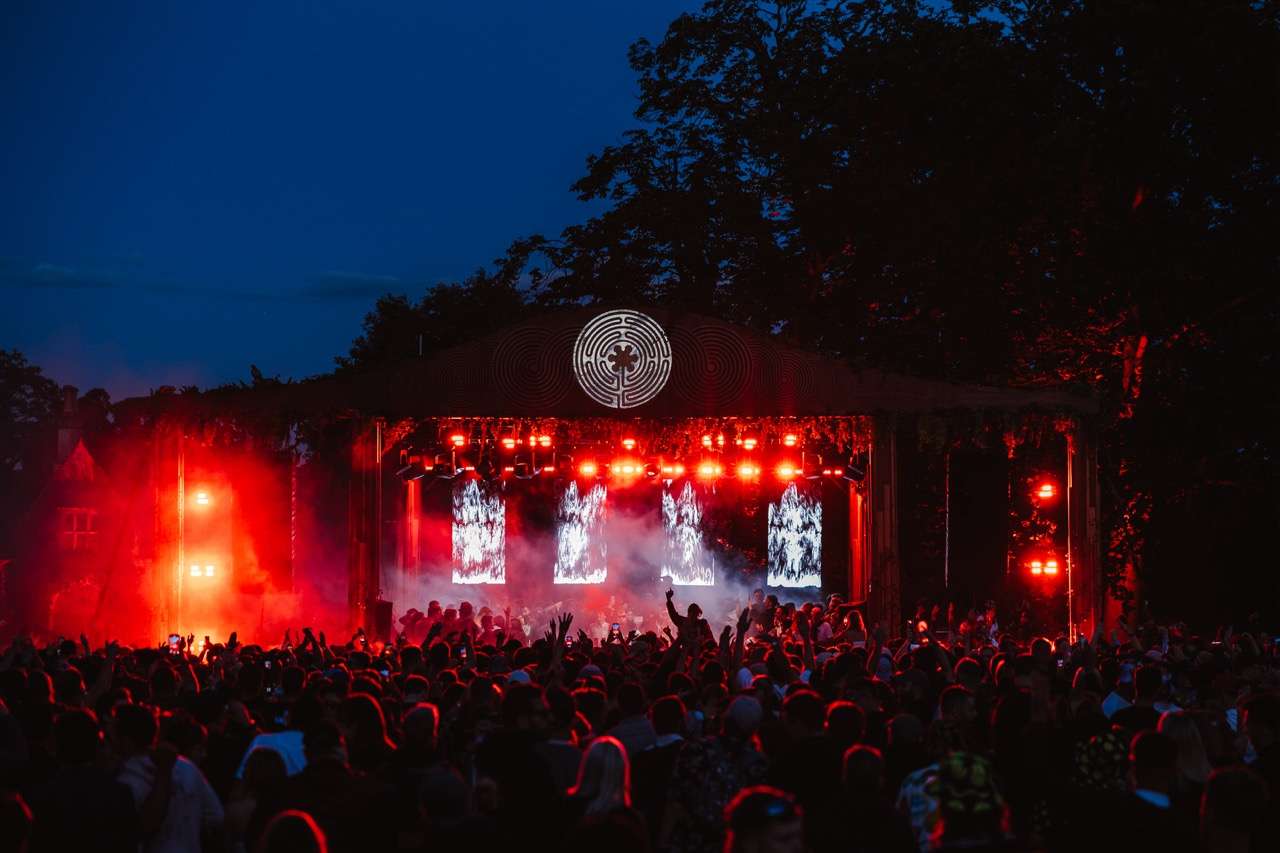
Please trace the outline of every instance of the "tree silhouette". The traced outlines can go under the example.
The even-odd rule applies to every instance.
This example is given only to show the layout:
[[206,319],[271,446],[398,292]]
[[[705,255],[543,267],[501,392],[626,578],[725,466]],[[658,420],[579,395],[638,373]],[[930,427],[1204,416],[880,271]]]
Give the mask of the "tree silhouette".
[[[1276,360],[1280,131],[1275,72],[1280,15],[1274,0],[1191,0],[1174,8],[1154,0],[952,3],[719,0],[674,20],[659,42],[637,41],[629,56],[639,82],[638,127],[591,158],[574,191],[605,209],[551,239],[537,235],[518,241],[492,272],[431,292],[419,303],[381,301],[344,365],[352,367],[416,354],[417,333],[430,350],[504,324],[530,302],[543,306],[658,303],[722,316],[855,363],[947,379],[1016,385],[1078,384],[1102,397],[1112,564],[1244,558],[1233,535],[1188,555],[1188,532],[1167,525],[1251,527],[1262,541],[1277,532],[1275,453],[1259,431],[1276,420]],[[1145,538],[1148,520],[1165,525],[1165,546]]]

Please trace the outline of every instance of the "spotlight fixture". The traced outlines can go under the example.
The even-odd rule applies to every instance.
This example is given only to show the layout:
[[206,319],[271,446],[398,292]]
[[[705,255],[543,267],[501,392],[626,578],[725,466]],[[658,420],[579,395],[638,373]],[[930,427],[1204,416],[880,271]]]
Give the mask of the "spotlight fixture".
[[799,476],[801,472],[800,468],[792,463],[788,462],[781,462],[775,469],[775,473],[780,479],[787,480],[792,480]]
[[628,451],[633,451],[636,446],[636,439],[628,437],[622,439],[621,443],[624,449]]
[[211,502],[208,492],[202,490],[196,492],[194,496],[194,503],[200,506],[208,506]]
[[788,433],[783,435],[782,444],[786,447],[795,447],[798,443],[798,438],[796,434],[792,433]]
[[721,465],[712,461],[704,461],[697,466],[697,473],[700,478],[707,479],[717,478],[723,474],[723,470]]
[[1042,501],[1046,501],[1054,499],[1057,494],[1056,487],[1054,483],[1050,481],[1043,481],[1037,488],[1035,494],[1036,498]]

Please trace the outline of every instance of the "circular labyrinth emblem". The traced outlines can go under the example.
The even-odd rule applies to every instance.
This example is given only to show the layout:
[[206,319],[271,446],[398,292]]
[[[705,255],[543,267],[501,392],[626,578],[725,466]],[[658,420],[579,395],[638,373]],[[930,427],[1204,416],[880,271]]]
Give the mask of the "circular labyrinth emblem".
[[670,375],[672,362],[670,344],[661,326],[651,318],[639,312],[628,310],[617,310],[598,315],[586,324],[578,336],[574,348],[574,371],[579,384],[590,397],[603,405],[620,409],[636,407],[650,401],[663,389]]

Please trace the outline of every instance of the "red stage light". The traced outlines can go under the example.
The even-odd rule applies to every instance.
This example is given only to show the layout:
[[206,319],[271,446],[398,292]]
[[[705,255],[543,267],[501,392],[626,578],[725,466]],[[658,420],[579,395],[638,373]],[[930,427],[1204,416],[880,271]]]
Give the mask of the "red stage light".
[[1043,572],[1043,562],[1040,560],[1032,560],[1029,564],[1031,574],[1036,575],[1041,575]]
[[824,476],[829,476],[833,475],[833,469],[826,468],[821,471]]
[[503,468],[504,473],[514,473],[516,467],[508,465]]
[[455,433],[450,436],[450,442],[455,447],[463,447],[466,443],[466,439],[464,435]]
[[579,468],[579,472],[584,476],[595,476],[598,470],[597,465],[593,462],[583,462]]
[[552,446],[552,437],[548,435],[539,435],[538,438],[538,446],[546,448]]
[[840,477],[844,475],[844,468],[835,468],[832,472],[834,476]]
[[1058,563],[1056,559],[1048,559],[1044,565],[1044,574],[1049,575],[1056,575],[1058,572]]
[[747,479],[758,477],[760,473],[760,467],[748,463],[742,463],[737,468],[737,477]]
[[623,438],[621,443],[624,448],[629,451],[634,450],[637,441],[633,438]]
[[798,440],[795,434],[788,433],[783,436],[783,445],[789,447],[793,447],[797,445]]
[[194,501],[197,505],[204,506],[208,506],[211,502],[208,493],[204,491],[197,491],[194,497]]
[[756,438],[746,438],[741,441],[743,448],[749,451],[754,450],[758,442]]
[[719,476],[722,472],[721,466],[712,462],[704,462],[699,465],[697,470],[700,477],[707,478],[713,478]]
[[723,447],[725,443],[725,438],[723,434],[717,434],[716,441],[717,445]]
[[517,439],[511,437],[507,437],[502,439],[502,444],[505,449],[514,449],[517,443]]
[[702,437],[702,446],[709,448],[712,446],[712,436],[708,434],[704,434]]
[[782,479],[792,479],[798,475],[799,471],[792,463],[781,463],[776,469],[777,476]]
[[190,567],[190,573],[192,577],[199,577],[203,574],[202,570],[200,566],[196,564],[192,564]]
[[215,572],[215,567],[211,564],[206,564],[204,568],[206,577],[213,577]]
[[1040,484],[1036,492],[1036,497],[1041,500],[1052,500],[1056,495],[1056,486],[1051,482],[1045,482]]
[[683,475],[685,470],[683,464],[664,464],[662,467],[662,472],[664,476],[670,477]]
[[627,477],[634,476],[643,471],[643,466],[639,465],[632,461],[626,460],[614,461],[610,467],[612,472],[619,475]]

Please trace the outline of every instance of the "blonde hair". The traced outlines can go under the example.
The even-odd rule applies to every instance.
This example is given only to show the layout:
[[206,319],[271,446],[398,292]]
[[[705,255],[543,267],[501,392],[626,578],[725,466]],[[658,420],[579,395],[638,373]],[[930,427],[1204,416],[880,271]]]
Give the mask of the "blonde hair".
[[1172,711],[1162,714],[1158,724],[1158,731],[1174,740],[1177,745],[1176,767],[1178,776],[1184,780],[1196,784],[1204,784],[1212,770],[1198,726],[1194,717],[1186,712]]
[[625,749],[619,740],[609,735],[594,739],[582,757],[576,783],[568,792],[572,796],[586,800],[585,815],[605,814],[619,807],[631,806],[630,791],[629,762]]

